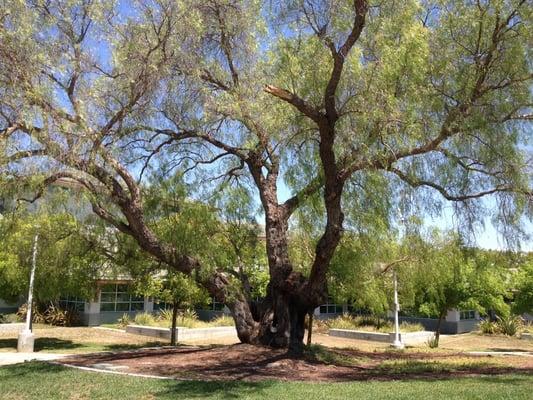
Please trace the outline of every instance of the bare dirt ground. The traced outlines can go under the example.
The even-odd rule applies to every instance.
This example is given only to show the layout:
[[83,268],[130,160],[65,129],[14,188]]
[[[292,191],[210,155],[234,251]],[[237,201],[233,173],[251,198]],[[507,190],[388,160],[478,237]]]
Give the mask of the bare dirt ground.
[[[463,352],[472,351],[514,351],[533,352],[533,341],[522,340],[518,338],[501,335],[483,335],[473,332],[472,333],[452,335],[442,335],[440,341],[440,345],[439,349],[429,349],[427,345],[423,343],[408,349],[408,351],[459,351]],[[321,345],[332,348],[355,348],[366,351],[383,350],[390,347],[387,343],[383,343],[330,336],[323,333],[314,333],[312,337],[312,343]],[[183,342],[184,344],[199,345],[229,345],[239,343],[237,335],[204,340],[191,340]]]
[[252,381],[272,379],[279,380],[319,381],[378,380],[434,378],[440,379],[461,376],[518,373],[533,374],[533,357],[505,357],[491,358],[466,355],[462,353],[443,352],[431,353],[426,352],[366,351],[351,349],[335,349],[317,348],[298,358],[289,357],[284,350],[275,350],[265,347],[240,344],[219,346],[184,346],[177,348],[166,348],[115,353],[72,356],[63,360],[66,364],[126,372],[171,377],[179,379],[220,380],[241,380]]

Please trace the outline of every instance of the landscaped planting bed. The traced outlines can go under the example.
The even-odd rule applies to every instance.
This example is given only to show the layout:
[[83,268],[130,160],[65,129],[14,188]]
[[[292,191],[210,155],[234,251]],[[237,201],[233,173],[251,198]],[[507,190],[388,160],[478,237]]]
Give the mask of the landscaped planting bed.
[[[235,335],[236,331],[234,326],[228,326],[224,327],[195,328],[177,327],[176,330],[176,336],[178,341],[185,340],[200,340],[226,336]],[[165,339],[170,339],[171,328],[136,325],[129,325],[125,328],[127,333],[135,334]]]
[[[374,341],[390,343],[393,343],[395,335],[394,333],[388,333],[352,330],[348,329],[329,329],[329,335],[333,336],[341,337],[345,338]],[[410,332],[400,333],[400,339],[404,344],[409,345],[424,343],[431,339],[434,335],[434,333],[429,331],[420,331],[418,332]]]

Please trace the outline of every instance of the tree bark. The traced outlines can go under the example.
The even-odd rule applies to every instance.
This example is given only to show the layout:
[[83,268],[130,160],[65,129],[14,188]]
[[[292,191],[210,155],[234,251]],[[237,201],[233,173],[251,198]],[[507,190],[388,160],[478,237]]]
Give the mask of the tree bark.
[[440,336],[442,323],[443,319],[444,319],[445,311],[444,311],[439,314],[435,335],[435,339],[436,347],[438,347],[439,343]]
[[310,346],[312,342],[312,338],[313,322],[314,315],[311,311],[309,314],[308,330],[307,341],[307,346]]
[[176,346],[177,342],[176,334],[177,318],[178,310],[179,306],[178,302],[174,301],[172,305],[172,316],[171,333],[171,337],[170,342],[171,346]]

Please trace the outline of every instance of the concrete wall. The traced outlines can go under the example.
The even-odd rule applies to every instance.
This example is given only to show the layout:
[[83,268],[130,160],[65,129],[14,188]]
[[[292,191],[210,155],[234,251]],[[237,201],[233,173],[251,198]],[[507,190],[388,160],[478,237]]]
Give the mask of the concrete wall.
[[[329,336],[343,337],[346,338],[373,341],[388,343],[393,343],[395,338],[395,333],[390,333],[372,332],[341,329],[329,329]],[[409,345],[425,343],[434,336],[434,333],[429,331],[400,333],[400,339],[402,343]]]
[[[223,337],[236,335],[236,329],[232,326],[226,327],[198,328],[192,328],[176,327],[177,341],[188,340],[197,340],[208,339],[216,337]],[[168,328],[153,327],[136,325],[128,325],[125,332],[129,333],[165,339],[170,339],[170,329]]]
[[[472,331],[477,329],[477,325],[479,324],[480,320],[461,320],[455,321],[443,320],[441,324],[441,333],[446,334],[453,334],[464,333]],[[399,317],[400,322],[419,323],[423,326],[425,330],[430,331],[436,331],[438,322],[438,319],[428,318],[404,317]]]
[[21,331],[25,327],[25,323],[9,323],[7,324],[0,324],[0,333],[17,333]]

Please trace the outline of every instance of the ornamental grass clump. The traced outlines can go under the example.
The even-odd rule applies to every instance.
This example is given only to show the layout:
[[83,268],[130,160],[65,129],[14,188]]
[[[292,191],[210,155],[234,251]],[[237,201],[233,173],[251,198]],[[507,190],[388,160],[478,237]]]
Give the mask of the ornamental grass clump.
[[147,326],[152,326],[156,325],[156,321],[153,315],[145,312],[136,315],[134,319],[135,324]]

